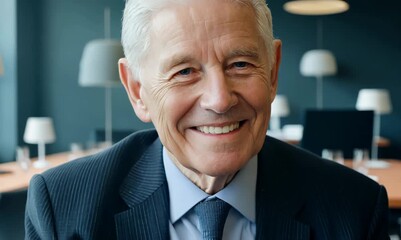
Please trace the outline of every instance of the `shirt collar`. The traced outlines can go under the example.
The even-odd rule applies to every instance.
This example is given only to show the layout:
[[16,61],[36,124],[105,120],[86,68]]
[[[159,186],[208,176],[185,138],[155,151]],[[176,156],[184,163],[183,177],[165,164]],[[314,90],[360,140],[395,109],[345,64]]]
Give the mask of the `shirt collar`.
[[[211,196],[206,193],[199,188],[192,182],[177,168],[168,155],[164,146],[163,149],[163,160],[168,184],[170,203],[170,218],[173,225],[178,220],[200,201]],[[213,196],[221,199],[228,203],[248,219],[253,222],[255,222],[255,201],[257,173],[257,156],[253,156],[249,162],[238,172],[234,178],[224,189],[213,195]]]

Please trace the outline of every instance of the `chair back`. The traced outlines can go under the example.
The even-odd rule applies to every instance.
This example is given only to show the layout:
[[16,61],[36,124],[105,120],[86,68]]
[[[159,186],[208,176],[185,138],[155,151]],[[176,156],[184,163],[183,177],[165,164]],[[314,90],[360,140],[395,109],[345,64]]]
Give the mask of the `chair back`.
[[[112,142],[115,143],[121,140],[136,131],[132,129],[118,129],[120,130],[113,129],[112,132]],[[103,129],[95,129],[93,133],[92,140],[95,142],[101,142],[105,141],[105,130]]]
[[303,126],[304,124],[304,131],[300,146],[318,155],[321,155],[323,149],[341,150],[343,152],[344,158],[352,158],[354,149],[365,149],[370,151],[372,147],[373,141],[374,111],[360,111],[352,109],[340,109],[336,110],[308,110],[305,112]]

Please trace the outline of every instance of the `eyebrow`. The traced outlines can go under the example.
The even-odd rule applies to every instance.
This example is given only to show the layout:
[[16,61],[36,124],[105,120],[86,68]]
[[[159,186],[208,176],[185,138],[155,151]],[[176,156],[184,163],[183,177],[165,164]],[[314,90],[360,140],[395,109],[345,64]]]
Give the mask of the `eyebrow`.
[[242,49],[234,49],[234,50],[229,52],[228,56],[227,54],[227,59],[228,59],[241,56],[249,57],[255,59],[259,59],[260,57],[260,56],[259,52],[257,48],[246,48]]

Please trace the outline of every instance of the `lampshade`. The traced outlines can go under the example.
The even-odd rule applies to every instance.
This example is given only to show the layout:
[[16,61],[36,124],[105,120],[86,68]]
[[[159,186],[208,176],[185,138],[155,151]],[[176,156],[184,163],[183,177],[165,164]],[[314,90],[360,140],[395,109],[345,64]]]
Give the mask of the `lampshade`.
[[359,110],[374,110],[376,114],[386,114],[391,113],[392,109],[392,106],[389,92],[385,89],[361,89],[359,92],[357,100],[356,107]]
[[281,117],[288,116],[290,112],[289,110],[289,106],[288,101],[286,96],[282,95],[276,95],[276,96],[273,102],[272,101],[271,112],[271,116],[274,117]]
[[337,66],[335,57],[330,51],[321,49],[311,50],[306,52],[303,56],[300,63],[300,71],[303,76],[308,76],[319,77],[333,75],[337,73]]
[[79,83],[81,86],[96,87],[104,87],[119,86],[120,84],[118,68],[118,60],[124,56],[123,48],[120,41],[108,39],[97,39],[91,41],[85,46],[81,60],[80,64],[79,77]]
[[327,15],[341,13],[347,11],[349,7],[348,3],[342,0],[296,0],[294,1],[290,1],[284,4],[284,9],[288,12],[293,14],[306,15]]
[[54,142],[56,138],[52,119],[48,117],[32,117],[28,118],[24,134],[24,141],[27,143],[33,144],[44,143],[50,143]]
[[0,55],[0,75],[1,77],[4,73],[4,69],[2,57]]

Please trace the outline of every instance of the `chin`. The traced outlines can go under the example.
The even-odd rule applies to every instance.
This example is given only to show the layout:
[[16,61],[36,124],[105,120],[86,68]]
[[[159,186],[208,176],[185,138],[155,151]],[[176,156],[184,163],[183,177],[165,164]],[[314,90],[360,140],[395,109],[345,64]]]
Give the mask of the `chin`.
[[245,160],[238,160],[236,157],[235,161],[226,158],[208,159],[207,161],[203,161],[201,166],[198,168],[202,174],[204,174],[215,177],[222,176],[226,176],[231,175],[236,173],[247,163],[251,157],[249,157],[249,159]]

